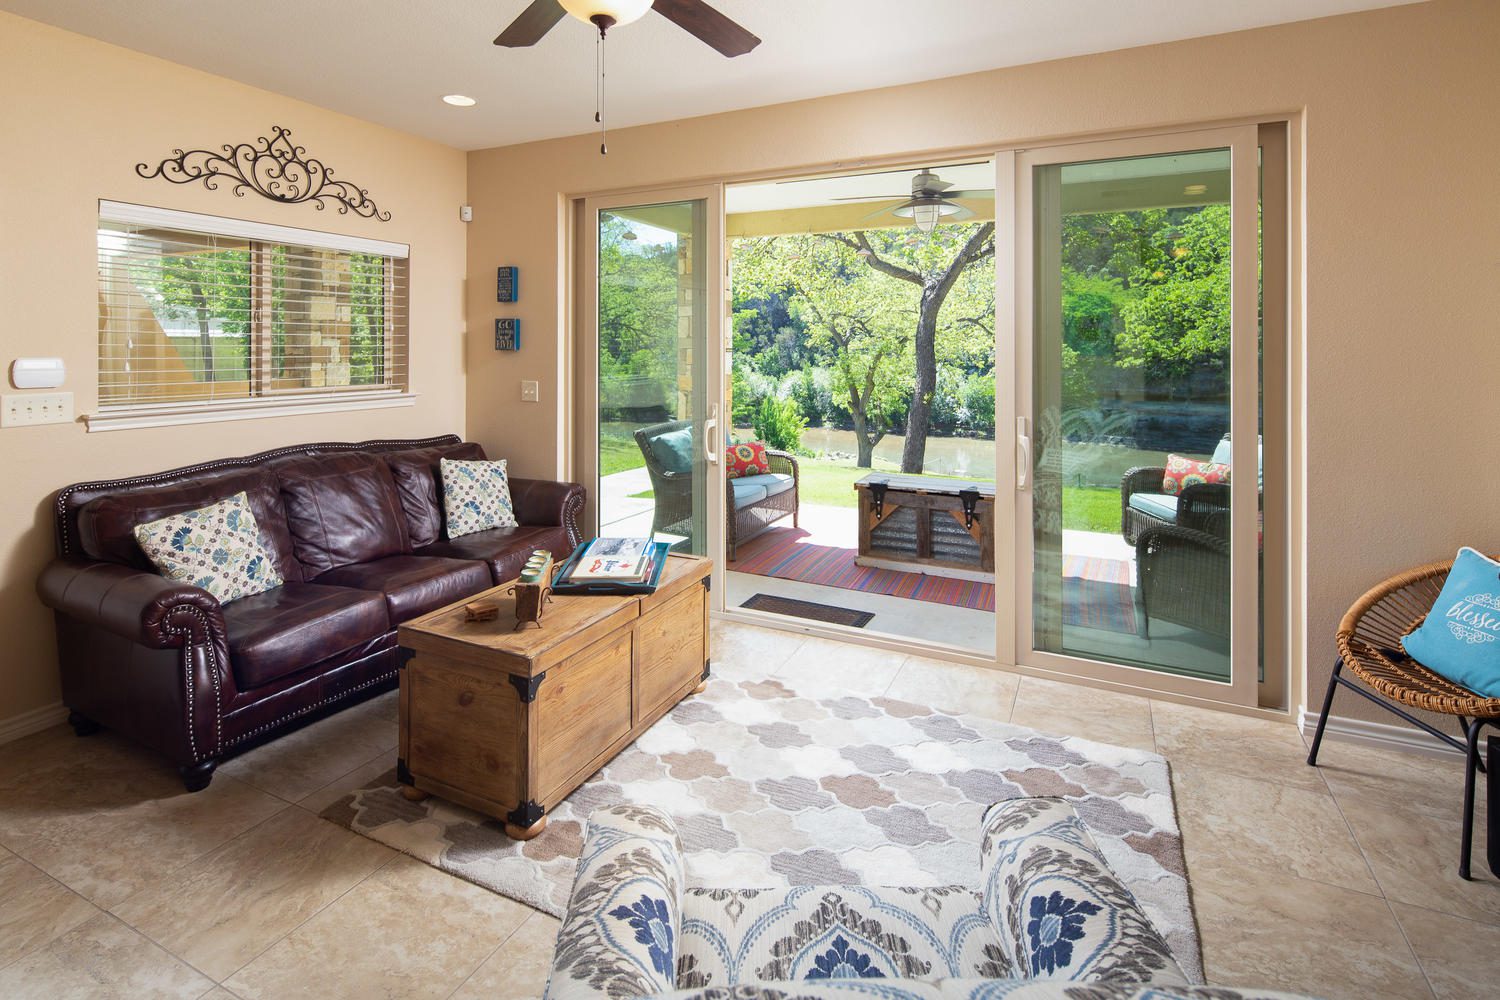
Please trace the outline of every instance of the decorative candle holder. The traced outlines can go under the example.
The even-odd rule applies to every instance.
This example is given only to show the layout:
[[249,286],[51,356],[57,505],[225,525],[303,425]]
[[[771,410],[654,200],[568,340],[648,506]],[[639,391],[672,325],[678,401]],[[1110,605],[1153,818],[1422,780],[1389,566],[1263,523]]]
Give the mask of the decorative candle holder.
[[526,624],[534,624],[540,628],[545,605],[552,602],[551,589],[554,567],[552,554],[545,550],[536,550],[523,568],[518,581],[507,590],[507,594],[514,594],[517,621],[513,631],[522,629]]

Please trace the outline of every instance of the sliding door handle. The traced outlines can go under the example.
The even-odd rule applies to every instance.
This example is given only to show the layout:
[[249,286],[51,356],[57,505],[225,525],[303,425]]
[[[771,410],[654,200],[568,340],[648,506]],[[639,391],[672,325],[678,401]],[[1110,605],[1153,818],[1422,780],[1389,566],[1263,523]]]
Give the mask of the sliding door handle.
[[703,435],[706,453],[706,461],[711,465],[719,465],[719,448],[715,439],[718,426],[718,406],[715,404],[710,407],[709,416],[703,426]]
[[1016,418],[1017,435],[1016,440],[1016,487],[1018,491],[1024,491],[1028,486],[1032,460],[1031,440],[1028,434],[1028,420],[1025,416]]

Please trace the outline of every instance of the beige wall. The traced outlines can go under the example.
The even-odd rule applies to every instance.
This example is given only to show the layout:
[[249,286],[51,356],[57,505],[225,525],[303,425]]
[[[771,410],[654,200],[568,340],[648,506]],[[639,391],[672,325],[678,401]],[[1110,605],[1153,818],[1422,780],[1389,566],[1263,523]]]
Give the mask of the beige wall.
[[[0,12],[0,288],[0,360],[6,367],[17,356],[62,355],[78,413],[91,411],[96,401],[97,281],[94,259],[97,201],[103,198],[410,243],[412,379],[420,400],[411,408],[89,434],[81,424],[0,429],[0,467],[5,478],[0,528],[0,722],[56,703],[59,697],[51,617],[35,597],[33,580],[53,550],[49,498],[59,487],[78,480],[141,473],[308,440],[428,435],[464,431],[463,313],[464,233],[456,213],[466,194],[465,158],[462,152]],[[138,161],[159,161],[176,147],[199,148],[264,136],[273,124],[282,125],[343,178],[364,186],[393,219],[383,223],[247,196],[139,179],[132,170]]]
[[[469,231],[469,431],[495,453],[508,455],[523,475],[551,475],[563,471],[560,410],[549,396],[540,405],[519,403],[519,379],[535,378],[555,394],[567,321],[560,278],[568,195],[838,163],[908,151],[1024,143],[1084,134],[1300,111],[1305,112],[1305,328],[1306,524],[1308,685],[1320,693],[1333,657],[1331,637],[1340,614],[1364,588],[1395,570],[1450,553],[1462,542],[1500,549],[1500,466],[1484,442],[1500,423],[1500,248],[1500,199],[1493,188],[1500,156],[1500,3],[1488,0],[1442,1],[614,132],[606,160],[592,135],[481,151],[469,156],[469,197],[477,216]],[[523,318],[524,350],[513,356],[491,348],[494,266],[521,265],[523,299],[505,313]],[[1388,721],[1346,695],[1341,714]]]

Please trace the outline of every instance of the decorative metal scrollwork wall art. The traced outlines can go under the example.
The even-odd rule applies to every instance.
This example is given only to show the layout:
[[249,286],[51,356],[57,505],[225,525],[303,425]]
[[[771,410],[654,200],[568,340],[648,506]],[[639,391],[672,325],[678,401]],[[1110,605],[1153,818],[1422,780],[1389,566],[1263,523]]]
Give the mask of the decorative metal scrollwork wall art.
[[288,129],[273,125],[271,137],[258,137],[253,143],[225,144],[220,151],[175,149],[172,155],[154,167],[140,162],[135,168],[138,175],[147,179],[160,177],[174,184],[201,182],[210,190],[218,190],[220,180],[229,183],[234,194],[242,198],[248,189],[270,200],[291,204],[312,202],[319,211],[331,202],[342,215],[351,211],[360,216],[389,222],[391,213],[380,211],[365,189],[344,180],[334,180],[334,171],[316,158],[307,157],[305,147],[292,143]]

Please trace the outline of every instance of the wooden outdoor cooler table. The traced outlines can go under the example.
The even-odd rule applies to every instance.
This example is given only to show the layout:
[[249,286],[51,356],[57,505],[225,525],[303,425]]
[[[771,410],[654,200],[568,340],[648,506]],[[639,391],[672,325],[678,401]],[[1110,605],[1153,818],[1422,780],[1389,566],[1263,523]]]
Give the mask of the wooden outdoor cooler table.
[[[504,820],[508,836],[528,840],[543,831],[550,810],[687,695],[700,688],[709,675],[708,590],[712,562],[706,558],[671,555],[655,593],[642,596],[555,596],[543,615],[540,626],[515,630],[515,600],[505,584],[400,626],[400,740],[397,774],[412,799],[434,794]],[[467,622],[463,606],[484,599],[500,603],[499,620]]]
[[876,473],[857,480],[859,526],[856,565],[985,582],[994,581],[994,484]]

